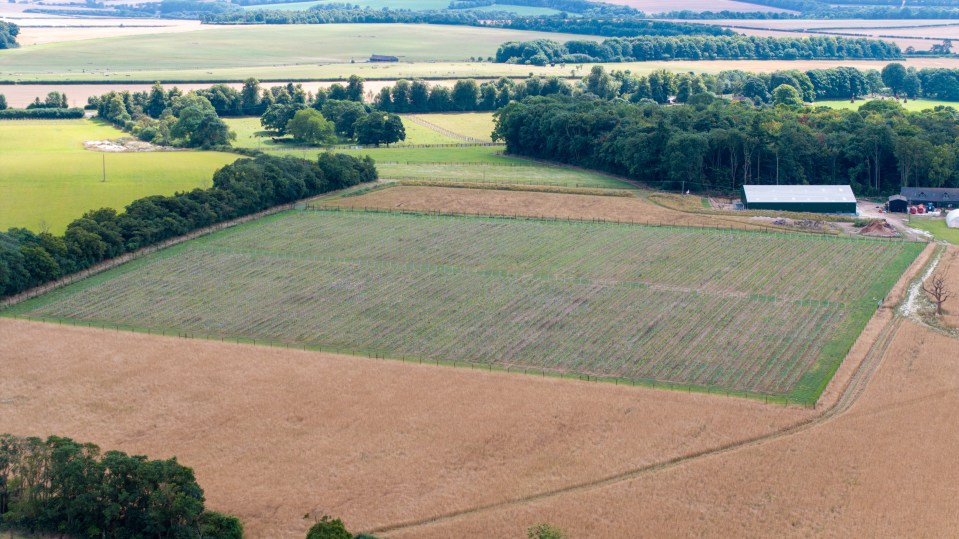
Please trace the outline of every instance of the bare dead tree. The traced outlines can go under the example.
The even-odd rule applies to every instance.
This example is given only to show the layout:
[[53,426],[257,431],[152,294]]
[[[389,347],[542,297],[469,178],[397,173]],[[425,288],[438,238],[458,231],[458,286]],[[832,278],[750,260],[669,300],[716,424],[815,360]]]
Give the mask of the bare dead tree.
[[947,290],[944,277],[938,274],[933,276],[931,284],[931,288],[927,288],[925,283],[922,284],[922,289],[928,294],[933,297],[937,307],[936,314],[940,316],[943,314],[942,310],[942,306],[945,301],[951,297],[951,293]]

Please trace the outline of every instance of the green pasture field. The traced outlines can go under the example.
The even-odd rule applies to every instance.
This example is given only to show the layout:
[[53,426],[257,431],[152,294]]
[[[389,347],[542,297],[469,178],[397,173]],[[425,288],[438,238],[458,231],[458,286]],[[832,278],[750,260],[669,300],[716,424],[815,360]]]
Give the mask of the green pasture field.
[[306,210],[287,212],[181,244],[7,310],[4,314],[76,323],[392,357],[591,376],[760,393],[809,402],[818,396],[885,294],[923,247],[923,243],[582,222]]
[[[381,178],[396,179],[436,180],[458,182],[478,182],[622,189],[632,189],[632,185],[598,173],[579,169],[544,164],[522,159],[498,155],[504,148],[475,146],[440,148],[407,148],[401,144],[395,147],[352,150],[337,149],[338,154],[369,155],[374,159]],[[275,154],[285,154],[312,160],[325,149],[273,143],[269,135],[264,136],[257,117],[224,119],[237,134],[235,146],[262,150]],[[409,121],[404,121],[408,136],[405,144],[453,144],[461,142]],[[483,116],[490,118],[489,114],[463,115],[421,115],[431,119],[442,116],[445,123],[453,127],[457,116],[468,116],[464,131],[471,132],[471,124],[482,123]]]
[[[230,129],[237,133],[237,139],[232,143],[237,147],[259,149],[264,151],[281,150],[302,150],[311,148],[297,146],[287,143],[273,143],[271,132],[265,131],[260,123],[259,117],[243,117],[241,118],[224,118]],[[461,143],[462,141],[442,134],[427,127],[408,121],[404,121],[404,127],[406,131],[406,140],[398,144],[399,146],[427,144],[452,144]]]
[[[209,187],[215,170],[235,160],[238,156],[224,153],[191,151],[179,152],[107,153],[84,150],[84,141],[115,139],[128,135],[104,123],[91,120],[0,120],[0,220],[0,231],[12,227],[25,227],[38,232],[44,225],[55,233],[63,232],[67,224],[87,211],[104,207],[122,208],[134,200],[150,195],[167,194],[199,187]],[[106,164],[106,182],[102,182],[104,160]]]
[[397,146],[412,145],[437,144],[455,144],[464,142],[460,139],[452,137],[430,128],[419,124],[404,118],[403,124],[406,136],[405,140],[396,144]]
[[[214,70],[225,69],[240,74],[241,80],[251,76],[265,78],[258,68],[280,68],[277,72],[286,80],[298,77],[288,67],[357,61],[364,62],[372,53],[398,56],[403,62],[448,61],[463,61],[471,57],[486,57],[494,55],[499,45],[506,41],[545,38],[560,40],[587,39],[592,37],[462,26],[389,24],[331,24],[327,25],[274,25],[226,26],[198,31],[170,34],[147,34],[45,44],[0,51],[0,80],[27,80],[32,78],[85,80],[87,73],[96,74],[100,79],[123,80],[128,75],[155,80],[164,80],[159,73],[204,72],[207,78],[215,78]],[[339,72],[352,71],[352,66],[340,67]],[[189,76],[173,76],[177,80],[190,80]]]
[[[470,8],[464,11],[479,12],[484,12],[501,11],[510,12],[522,16],[556,15],[563,12],[550,8],[501,4],[495,4],[491,6],[485,6]],[[570,15],[574,17],[577,15]]]
[[[356,0],[349,3],[378,10],[383,8],[419,10],[444,10],[448,8],[449,2],[444,0]],[[510,5],[494,5],[467,9],[462,11],[506,11],[525,16],[530,15],[554,15],[561,12],[555,9]],[[279,10],[283,11],[296,10],[307,10],[314,6],[329,3],[329,1],[317,0],[316,1],[298,2],[279,4],[263,4],[244,6],[245,10]]]
[[959,229],[949,228],[946,224],[944,218],[921,217],[912,217],[907,221],[908,226],[929,232],[938,240],[942,240],[954,245],[959,245]]
[[[392,146],[388,147],[355,149],[335,149],[336,153],[341,153],[357,156],[369,156],[375,160],[378,168],[384,164],[428,164],[441,163],[464,164],[497,164],[508,165],[521,163],[530,165],[530,161],[500,155],[504,147],[490,146],[470,146],[439,148],[416,148]],[[268,148],[264,142],[263,150],[278,155],[290,155],[309,159],[314,157],[324,149],[319,148],[301,147],[286,147],[282,145],[274,145]]]
[[[923,99],[909,100],[906,102],[901,101],[899,102],[907,111],[920,111],[928,109],[932,109],[938,106],[946,106],[959,109],[959,103],[950,101],[931,100]],[[858,100],[854,103],[847,100],[824,100],[815,102],[812,106],[823,106],[835,109],[858,110],[861,106],[870,100]]]
[[598,173],[560,166],[553,166],[517,160],[517,162],[506,165],[481,164],[477,163],[469,164],[438,163],[434,164],[398,163],[385,162],[376,164],[382,179],[412,180],[430,180],[456,182],[510,184],[619,189],[636,189],[633,185]]
[[[444,10],[449,6],[449,2],[445,0],[352,0],[350,4],[377,9],[387,8],[396,9],[421,10]],[[318,1],[300,2],[296,2],[289,4],[264,4],[260,5],[244,6],[244,9],[252,10],[263,9],[293,10],[308,9],[314,5],[334,3],[337,0],[316,0]]]
[[467,113],[416,114],[414,116],[440,128],[464,137],[469,137],[478,141],[491,141],[491,135],[494,127],[493,112],[469,112]]

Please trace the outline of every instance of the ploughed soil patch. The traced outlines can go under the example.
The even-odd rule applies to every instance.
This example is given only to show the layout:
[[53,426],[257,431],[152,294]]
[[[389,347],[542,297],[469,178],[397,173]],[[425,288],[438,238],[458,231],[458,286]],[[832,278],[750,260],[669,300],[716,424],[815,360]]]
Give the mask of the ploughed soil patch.
[[899,232],[884,219],[880,219],[871,222],[859,231],[860,235],[880,237],[899,237]]
[[761,229],[766,227],[761,223],[750,223],[748,219],[731,218],[692,214],[674,210],[650,203],[640,197],[605,196],[559,193],[421,186],[398,186],[374,191],[359,196],[336,199],[323,203],[341,207],[391,209],[409,211],[428,211],[488,215],[504,215],[585,220],[602,220],[663,225],[707,227],[731,227],[739,229]]

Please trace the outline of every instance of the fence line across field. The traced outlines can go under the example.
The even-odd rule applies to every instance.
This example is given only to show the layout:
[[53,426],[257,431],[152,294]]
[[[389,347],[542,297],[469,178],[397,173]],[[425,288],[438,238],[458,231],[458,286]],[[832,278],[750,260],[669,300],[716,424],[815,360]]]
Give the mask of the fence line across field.
[[839,236],[831,233],[812,230],[797,230],[757,225],[750,227],[720,226],[722,225],[708,226],[676,225],[659,223],[648,220],[614,220],[599,218],[590,218],[551,216],[460,212],[436,210],[421,210],[349,206],[332,206],[307,202],[301,205],[297,205],[297,209],[318,212],[343,212],[441,217],[460,217],[543,221],[577,223],[590,223],[614,225],[626,225],[681,229],[697,229],[733,232],[762,233],[788,235],[803,234],[824,239],[829,238],[839,241],[878,241],[912,243],[925,243],[918,240],[913,240],[902,237],[871,237]]

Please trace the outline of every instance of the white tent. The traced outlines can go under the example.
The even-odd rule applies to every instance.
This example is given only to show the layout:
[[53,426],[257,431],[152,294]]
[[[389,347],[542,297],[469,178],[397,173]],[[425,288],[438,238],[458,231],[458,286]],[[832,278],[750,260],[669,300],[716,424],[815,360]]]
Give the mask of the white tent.
[[959,209],[957,209],[949,212],[946,217],[946,223],[949,228],[959,228]]

